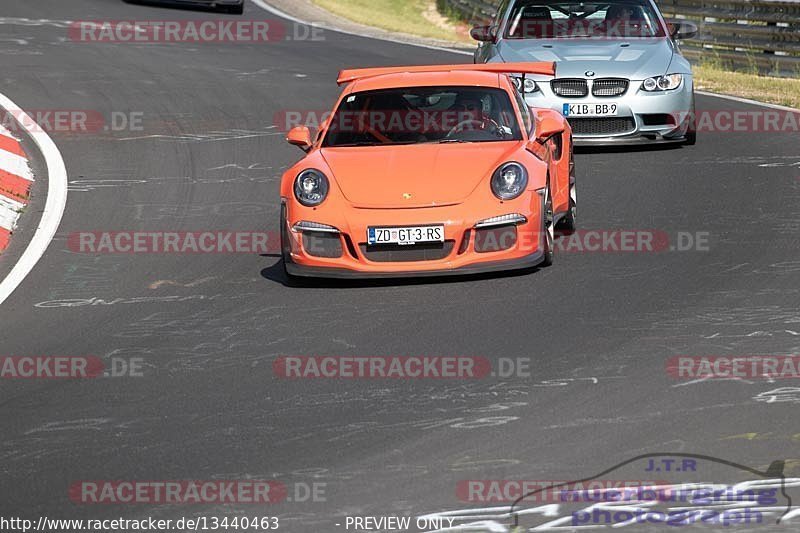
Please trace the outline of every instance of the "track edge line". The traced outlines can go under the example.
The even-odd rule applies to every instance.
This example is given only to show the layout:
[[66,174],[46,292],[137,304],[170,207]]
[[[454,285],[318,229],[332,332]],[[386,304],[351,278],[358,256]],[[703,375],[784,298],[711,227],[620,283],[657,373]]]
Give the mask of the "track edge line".
[[317,27],[328,31],[332,31],[348,35],[404,45],[406,45],[463,55],[473,56],[472,52],[428,44],[408,42],[403,40],[366,34],[334,27],[326,24],[318,24],[302,20],[287,13],[271,5],[265,0],[251,0],[255,5],[268,12],[274,15],[299,24]]
[[777,104],[773,104],[745,98],[741,97],[699,90],[695,92],[701,95],[725,99],[747,104],[760,106],[784,111],[800,113],[800,109],[790,107]]

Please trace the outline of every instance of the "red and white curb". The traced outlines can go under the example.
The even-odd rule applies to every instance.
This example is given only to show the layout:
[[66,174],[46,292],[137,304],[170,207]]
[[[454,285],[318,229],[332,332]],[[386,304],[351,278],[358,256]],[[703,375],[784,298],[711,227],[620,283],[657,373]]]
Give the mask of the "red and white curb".
[[29,165],[27,155],[17,139],[4,127],[0,124],[0,251],[5,249],[15,228],[19,217],[28,199],[32,183],[34,178]]
[[[22,254],[6,277],[0,281],[0,305],[4,302],[16,289],[33,269],[45,253],[58,229],[66,206],[67,196],[68,176],[62,155],[53,141],[41,128],[37,127],[31,117],[5,95],[0,92],[0,109],[4,109],[7,114],[14,117],[20,128],[24,130],[40,152],[47,175],[47,196],[36,231]],[[28,162],[28,158],[17,140],[5,128],[0,133],[0,247],[4,247],[11,232],[27,199],[33,178]]]

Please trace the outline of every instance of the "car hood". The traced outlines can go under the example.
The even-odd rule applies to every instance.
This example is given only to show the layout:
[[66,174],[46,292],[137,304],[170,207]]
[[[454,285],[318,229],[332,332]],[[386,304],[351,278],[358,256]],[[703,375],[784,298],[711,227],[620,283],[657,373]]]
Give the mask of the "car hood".
[[504,62],[551,61],[557,62],[557,77],[585,77],[586,71],[594,71],[596,77],[622,77],[635,80],[641,80],[654,76],[665,74],[674,52],[668,38],[637,39],[586,39],[562,38],[560,39],[504,39],[498,43],[498,53]]
[[425,144],[390,146],[323,148],[321,152],[336,182],[347,200],[356,207],[367,208],[411,208],[453,205],[463,202],[481,182],[520,148],[521,141],[451,144]]

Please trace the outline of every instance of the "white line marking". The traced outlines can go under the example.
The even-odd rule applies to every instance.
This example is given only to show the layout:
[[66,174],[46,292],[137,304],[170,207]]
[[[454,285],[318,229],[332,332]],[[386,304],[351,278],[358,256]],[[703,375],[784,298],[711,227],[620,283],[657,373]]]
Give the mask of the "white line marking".
[[696,91],[697,94],[725,99],[747,104],[755,105],[780,110],[792,112],[800,112],[800,109],[797,109],[785,106],[775,104],[771,104],[748,99],[739,97],[702,91]]
[[463,55],[473,56],[472,52],[438,46],[419,43],[410,43],[402,40],[385,37],[373,36],[346,30],[319,23],[313,23],[299,19],[284,12],[270,5],[264,0],[251,0],[254,4],[278,17],[300,24],[317,27],[329,31],[345,34],[404,45],[408,45],[417,47]]
[[275,15],[290,21],[300,24],[307,25],[311,25],[308,22],[301,20],[286,13],[266,3],[261,0],[253,0],[254,3],[259,7]]
[[[66,204],[68,179],[65,165],[61,154],[53,141],[41,128],[27,126],[26,130],[43,155],[47,169],[48,179],[48,190],[46,203],[37,229],[30,243],[10,273],[0,284],[0,305],[8,298],[32,270],[44,254],[53,238],[60,224]],[[34,124],[34,121],[6,96],[0,93],[0,107],[12,112],[13,116],[24,125]]]

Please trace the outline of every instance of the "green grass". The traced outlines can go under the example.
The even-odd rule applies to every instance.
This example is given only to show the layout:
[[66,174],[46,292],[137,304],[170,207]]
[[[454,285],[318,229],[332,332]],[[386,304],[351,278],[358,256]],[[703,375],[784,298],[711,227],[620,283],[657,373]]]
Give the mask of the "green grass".
[[436,4],[434,0],[311,0],[317,5],[333,13],[358,23],[396,32],[406,33],[418,36],[449,41],[462,44],[468,41],[466,37],[452,30],[436,24],[422,14]]
[[768,77],[750,73],[732,72],[724,69],[713,63],[702,63],[694,67],[695,84],[699,88],[706,91],[742,97],[769,103],[778,104],[800,109],[800,79]]

